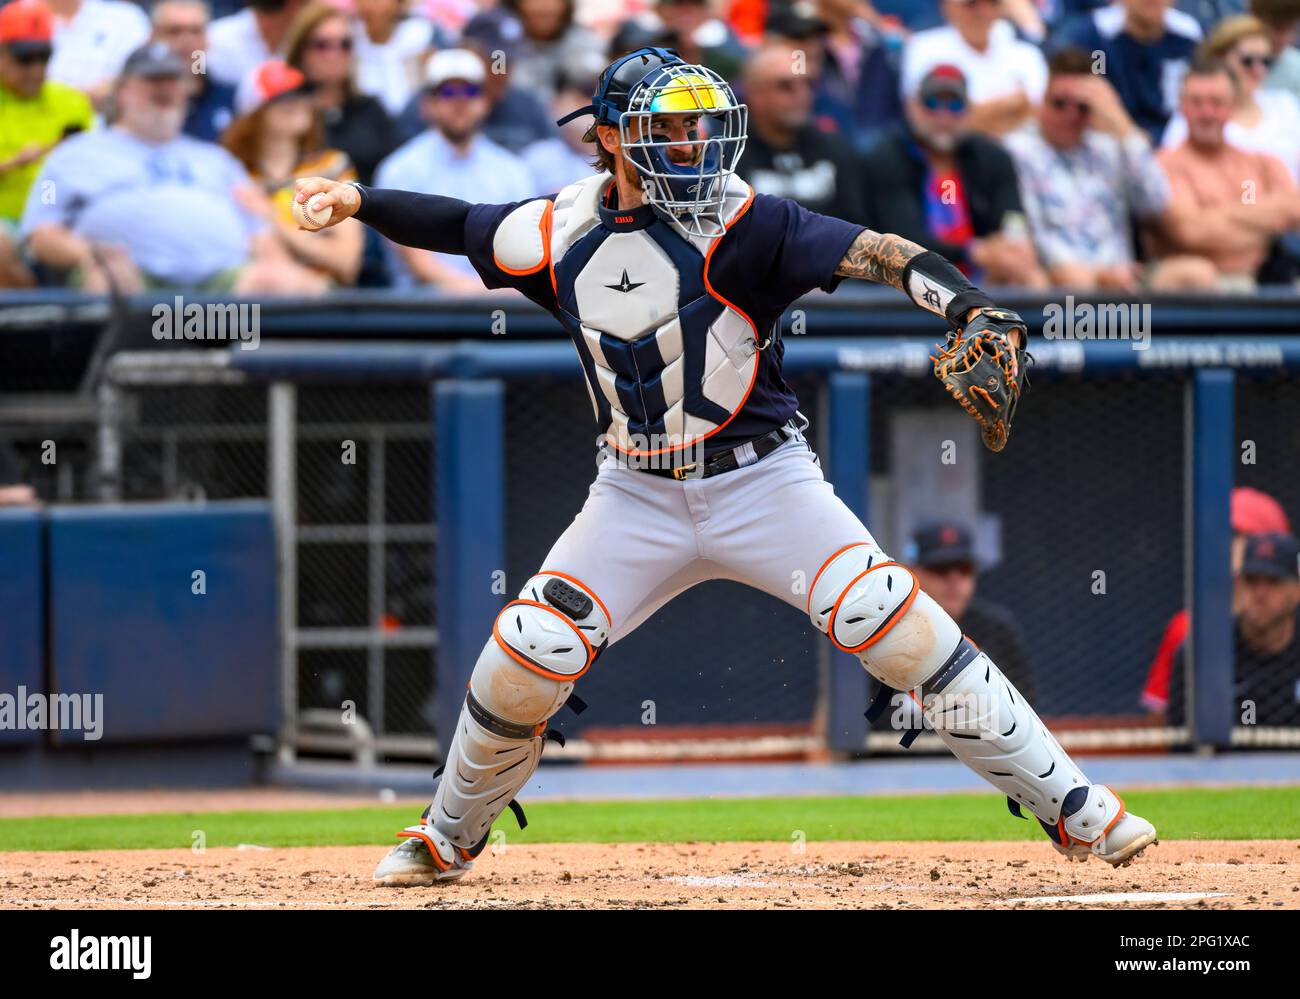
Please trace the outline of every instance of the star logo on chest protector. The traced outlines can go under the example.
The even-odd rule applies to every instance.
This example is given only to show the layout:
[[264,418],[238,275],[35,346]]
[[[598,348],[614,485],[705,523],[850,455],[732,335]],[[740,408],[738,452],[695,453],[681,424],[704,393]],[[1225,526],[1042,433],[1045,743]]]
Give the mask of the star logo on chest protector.
[[606,288],[623,293],[628,293],[635,289],[643,286],[645,282],[631,282],[626,267],[622,273],[621,281],[616,284],[605,285]]

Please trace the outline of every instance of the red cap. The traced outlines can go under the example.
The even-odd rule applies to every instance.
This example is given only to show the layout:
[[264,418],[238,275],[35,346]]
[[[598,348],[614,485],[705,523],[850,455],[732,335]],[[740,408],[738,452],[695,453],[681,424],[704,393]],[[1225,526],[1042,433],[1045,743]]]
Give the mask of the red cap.
[[1272,497],[1258,490],[1247,487],[1233,488],[1231,496],[1231,527],[1234,532],[1249,534],[1274,533],[1290,534],[1290,525],[1287,516],[1280,504]]
[[16,0],[0,9],[0,44],[23,43],[51,43],[53,31],[53,16],[47,5],[41,0]]
[[262,63],[255,71],[251,79],[251,87],[243,95],[241,113],[248,113],[281,96],[304,88],[305,76],[301,71],[280,60],[275,60]]

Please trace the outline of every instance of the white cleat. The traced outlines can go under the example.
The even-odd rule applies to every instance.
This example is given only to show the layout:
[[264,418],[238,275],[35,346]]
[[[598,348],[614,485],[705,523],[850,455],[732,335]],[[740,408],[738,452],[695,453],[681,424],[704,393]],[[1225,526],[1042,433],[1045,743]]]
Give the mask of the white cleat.
[[408,827],[397,835],[405,840],[390,850],[378,864],[372,879],[377,885],[387,887],[407,887],[430,886],[455,880],[461,877],[472,868],[473,862],[467,853],[457,848],[434,827],[422,823]]
[[1121,798],[1104,785],[1094,784],[1087,788],[1086,797],[1081,805],[1066,798],[1066,806],[1076,805],[1069,815],[1062,814],[1055,828],[1045,825],[1054,848],[1071,861],[1085,861],[1092,855],[1116,867],[1127,866],[1146,848],[1158,842],[1156,829],[1150,822],[1126,810]]

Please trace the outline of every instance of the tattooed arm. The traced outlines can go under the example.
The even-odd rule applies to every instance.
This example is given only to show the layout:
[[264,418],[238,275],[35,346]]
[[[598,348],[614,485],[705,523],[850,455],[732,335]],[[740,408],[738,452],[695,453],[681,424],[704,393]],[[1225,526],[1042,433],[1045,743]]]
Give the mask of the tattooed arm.
[[920,307],[945,317],[955,327],[960,328],[979,311],[993,305],[992,300],[972,285],[946,258],[900,236],[864,229],[854,240],[836,270],[837,275],[890,285],[905,293]]
[[924,247],[898,236],[864,229],[852,243],[836,271],[838,275],[891,285],[901,291],[906,291],[903,281],[904,270],[910,260],[926,252]]

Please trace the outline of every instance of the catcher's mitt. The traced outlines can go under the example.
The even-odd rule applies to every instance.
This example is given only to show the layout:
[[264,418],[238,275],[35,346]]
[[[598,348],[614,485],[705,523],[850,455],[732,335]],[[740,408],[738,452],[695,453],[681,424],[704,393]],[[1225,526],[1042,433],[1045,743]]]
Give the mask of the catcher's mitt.
[[980,424],[984,444],[992,451],[1001,451],[1006,445],[1019,398],[1028,385],[1025,363],[1033,360],[1024,349],[1013,346],[1010,336],[1012,330],[1020,329],[1023,343],[1027,341],[1027,326],[1016,312],[1000,309],[987,309],[970,320],[964,328],[952,332],[933,360],[935,375],[959,404]]

